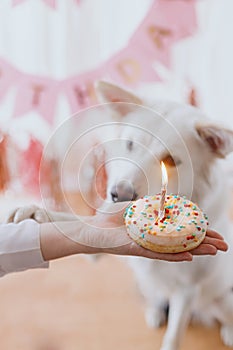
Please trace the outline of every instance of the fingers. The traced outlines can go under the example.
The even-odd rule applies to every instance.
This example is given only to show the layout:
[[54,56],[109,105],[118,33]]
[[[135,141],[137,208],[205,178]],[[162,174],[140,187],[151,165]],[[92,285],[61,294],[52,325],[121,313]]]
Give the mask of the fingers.
[[143,251],[141,251],[139,255],[143,256],[147,258],[161,260],[171,262],[177,262],[192,261],[193,258],[191,253],[187,252],[181,253],[172,254],[166,253],[159,253],[147,251],[146,249],[143,249]]
[[125,255],[140,256],[147,258],[168,261],[173,262],[192,261],[192,256],[195,255],[201,256],[204,255],[213,255],[211,256],[217,255],[218,249],[224,250],[228,247],[225,242],[221,240],[214,241],[215,245],[211,243],[213,239],[207,238],[200,246],[188,252],[178,253],[172,254],[166,253],[159,253],[151,251],[139,246],[134,242],[129,243],[124,246],[120,246],[116,249],[113,249],[112,253],[115,254]]
[[118,212],[119,213],[123,212],[130,203],[131,202],[116,202],[118,203],[109,202],[105,201],[101,207],[97,209],[97,212],[103,214],[113,214]]
[[130,203],[131,202],[125,202],[113,203],[105,202],[103,206],[97,210],[97,219],[99,219],[103,221],[104,222],[110,222],[118,226],[119,225],[123,225],[124,221],[123,215],[125,211],[125,210]]
[[226,242],[221,239],[214,238],[206,236],[203,242],[203,244],[206,244],[214,246],[217,250],[226,251],[228,250],[228,246]]
[[206,237],[204,241],[202,242],[200,246],[188,252],[172,254],[167,254],[156,253],[148,250],[141,247],[131,247],[131,254],[134,255],[141,256],[153,259],[157,259],[161,260],[178,262],[179,261],[192,261],[192,255],[199,255],[197,256],[206,255],[213,255],[213,256],[217,254],[218,250],[226,251],[228,248],[227,244],[222,240],[220,240],[213,238]]
[[190,251],[193,255],[216,255],[217,253],[217,248],[210,244],[206,244],[202,243],[200,246]]
[[212,230],[208,230],[205,238],[199,247],[198,247],[190,252],[195,255],[216,255],[218,250],[225,251],[229,250],[228,249],[228,246],[224,239],[221,235],[216,232]]
[[148,250],[138,245],[134,242],[129,243],[131,244],[126,245],[123,247],[119,247],[119,249],[118,253],[122,255],[126,255],[139,256],[151,259],[161,260],[171,262],[173,262],[192,261],[193,258],[191,253],[190,252],[186,252],[173,254],[163,253],[159,253]]
[[225,240],[224,239],[220,234],[213,230],[207,230],[206,236],[214,238],[221,240]]

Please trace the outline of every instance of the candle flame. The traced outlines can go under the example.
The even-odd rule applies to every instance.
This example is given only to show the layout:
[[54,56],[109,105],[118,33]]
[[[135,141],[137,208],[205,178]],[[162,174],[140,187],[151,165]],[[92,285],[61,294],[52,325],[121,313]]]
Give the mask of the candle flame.
[[168,177],[166,167],[163,161],[161,161],[161,165],[162,177],[162,185],[163,187],[167,187],[168,183]]

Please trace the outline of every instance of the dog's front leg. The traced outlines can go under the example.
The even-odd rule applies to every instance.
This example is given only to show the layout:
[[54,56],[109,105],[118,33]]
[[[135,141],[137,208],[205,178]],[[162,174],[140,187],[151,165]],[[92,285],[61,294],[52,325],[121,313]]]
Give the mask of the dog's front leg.
[[185,288],[175,291],[170,300],[169,307],[168,326],[163,342],[161,350],[178,350],[180,345],[181,340],[186,327],[190,319],[193,304],[196,294],[195,288],[187,287]]
[[214,306],[215,308],[215,316],[218,321],[220,321],[221,325],[221,337],[223,341],[223,342],[226,346],[233,347],[233,289],[231,288],[230,288],[221,299],[217,300]]

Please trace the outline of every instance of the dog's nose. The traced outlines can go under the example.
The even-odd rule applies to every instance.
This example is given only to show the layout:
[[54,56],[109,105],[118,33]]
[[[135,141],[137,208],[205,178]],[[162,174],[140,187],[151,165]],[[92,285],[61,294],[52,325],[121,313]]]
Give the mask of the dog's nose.
[[136,200],[138,195],[134,189],[132,185],[125,181],[123,181],[112,187],[111,192],[112,201],[115,202],[120,202],[127,201]]

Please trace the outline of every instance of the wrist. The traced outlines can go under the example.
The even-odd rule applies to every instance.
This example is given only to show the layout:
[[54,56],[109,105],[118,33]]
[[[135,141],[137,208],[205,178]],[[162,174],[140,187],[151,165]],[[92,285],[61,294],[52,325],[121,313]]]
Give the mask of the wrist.
[[47,261],[71,255],[78,254],[94,254],[102,252],[101,248],[88,245],[83,243],[83,239],[77,235],[79,228],[80,223],[70,222],[65,223],[46,223],[40,225],[40,246],[42,255],[44,260]]

